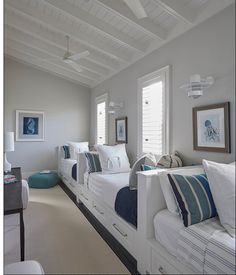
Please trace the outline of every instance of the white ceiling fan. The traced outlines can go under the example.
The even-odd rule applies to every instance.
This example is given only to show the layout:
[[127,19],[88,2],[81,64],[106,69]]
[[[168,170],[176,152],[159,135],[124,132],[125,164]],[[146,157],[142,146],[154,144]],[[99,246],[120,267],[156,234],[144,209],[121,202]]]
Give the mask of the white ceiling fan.
[[141,19],[147,17],[147,14],[143,6],[140,1],[141,0],[123,0],[125,3],[135,15],[138,19]]
[[72,68],[78,72],[82,72],[83,69],[81,67],[76,61],[77,61],[88,56],[90,54],[89,51],[85,50],[85,51],[79,53],[73,54],[69,51],[69,41],[70,37],[67,35],[66,34],[67,44],[67,48],[65,53],[63,57],[56,57],[56,56],[52,58],[39,58],[39,57],[35,56],[36,59],[39,59],[47,61],[53,60],[57,60],[59,59],[63,61],[67,64],[71,66]]
[[74,69],[79,72],[83,71],[82,70],[82,69],[78,63],[75,62],[79,60],[81,60],[79,59],[84,58],[88,56],[89,55],[89,51],[86,50],[86,51],[72,55],[69,50],[69,41],[70,37],[67,35],[66,34],[67,44],[67,49],[63,57],[63,61],[68,64]]

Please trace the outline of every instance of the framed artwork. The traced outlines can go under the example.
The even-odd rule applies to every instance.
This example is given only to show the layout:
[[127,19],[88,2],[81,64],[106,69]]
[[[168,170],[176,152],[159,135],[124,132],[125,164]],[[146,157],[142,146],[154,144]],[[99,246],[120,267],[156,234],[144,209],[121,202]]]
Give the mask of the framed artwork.
[[123,117],[125,118],[118,118],[115,120],[116,136],[116,143],[127,143],[128,141],[127,124],[127,117]]
[[221,152],[230,153],[230,105],[228,101],[224,103],[216,104],[205,106],[197,107],[193,108],[193,138],[194,150],[204,151]]
[[35,111],[21,110],[16,110],[16,141],[44,141],[44,112]]

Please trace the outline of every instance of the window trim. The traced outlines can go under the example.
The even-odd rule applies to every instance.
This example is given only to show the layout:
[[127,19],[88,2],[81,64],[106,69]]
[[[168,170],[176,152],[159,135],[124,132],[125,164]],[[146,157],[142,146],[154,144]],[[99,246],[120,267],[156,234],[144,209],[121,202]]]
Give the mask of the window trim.
[[169,118],[170,104],[169,100],[170,80],[170,67],[169,65],[146,75],[142,77],[138,78],[138,106],[137,111],[138,111],[137,115],[138,121],[137,138],[138,136],[137,143],[137,149],[138,157],[142,155],[143,154],[142,147],[142,139],[143,141],[142,132],[142,91],[144,86],[152,84],[156,79],[160,77],[164,77],[164,90],[165,88],[164,101],[165,110],[164,117],[164,130],[163,128],[164,136],[164,144],[163,148],[164,154],[169,154],[170,147],[169,128]]
[[105,115],[106,113],[105,124],[105,144],[108,144],[108,112],[107,114],[108,108],[108,93],[105,93],[101,95],[96,97],[95,100],[95,144],[97,144],[97,106],[98,104],[104,102],[104,100],[106,104]]

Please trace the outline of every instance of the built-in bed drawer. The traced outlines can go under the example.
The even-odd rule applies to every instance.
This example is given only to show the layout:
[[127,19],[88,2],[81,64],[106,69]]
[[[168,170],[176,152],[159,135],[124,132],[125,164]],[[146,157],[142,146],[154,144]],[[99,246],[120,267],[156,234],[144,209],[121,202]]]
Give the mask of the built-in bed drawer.
[[120,221],[118,217],[117,218],[114,214],[110,214],[109,217],[109,224],[108,229],[117,240],[131,253],[133,251],[133,247],[134,233],[132,229],[130,229],[128,225]]
[[107,222],[107,214],[106,209],[102,204],[97,202],[97,201],[93,199],[92,202],[92,208],[91,210],[94,216],[105,226],[106,226]]
[[158,253],[153,249],[151,249],[151,273],[154,274],[180,274],[178,270],[175,268],[166,260]]
[[78,195],[80,201],[89,209],[91,209],[91,199],[89,193],[84,189],[86,188],[81,188],[80,186],[79,190]]

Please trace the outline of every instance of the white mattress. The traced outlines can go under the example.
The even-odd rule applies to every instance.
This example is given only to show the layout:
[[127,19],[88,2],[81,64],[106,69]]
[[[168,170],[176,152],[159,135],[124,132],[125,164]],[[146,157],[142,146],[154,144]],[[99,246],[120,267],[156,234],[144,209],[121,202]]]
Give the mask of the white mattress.
[[154,224],[155,236],[156,240],[162,244],[167,250],[168,252],[174,256],[177,256],[177,248],[178,244],[177,242],[180,235],[180,233],[181,229],[185,227],[184,226],[180,216],[170,212],[167,208],[157,213],[155,217],[154,218]]
[[85,175],[85,183],[87,182],[88,186],[88,190],[89,188],[94,194],[102,199],[102,201],[112,208],[114,209],[114,207],[116,196],[119,190],[124,187],[129,185],[129,173],[104,174],[102,172],[98,172],[96,173],[92,173],[88,176]]
[[69,176],[71,179],[72,173],[72,168],[74,164],[76,164],[77,161],[73,159],[61,159],[60,162],[60,169],[62,174],[66,176]]

